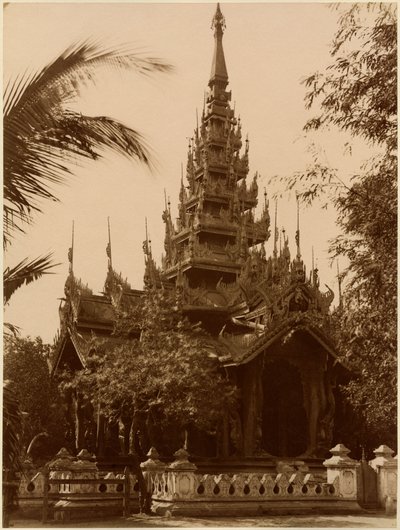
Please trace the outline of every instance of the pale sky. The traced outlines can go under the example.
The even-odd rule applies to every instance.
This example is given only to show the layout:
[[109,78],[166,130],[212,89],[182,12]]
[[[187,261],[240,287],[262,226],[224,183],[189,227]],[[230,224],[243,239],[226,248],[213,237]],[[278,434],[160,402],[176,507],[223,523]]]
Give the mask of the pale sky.
[[[161,218],[165,187],[171,199],[172,211],[176,212],[182,162],[186,166],[187,138],[192,136],[196,121],[196,107],[201,112],[203,97],[209,78],[213,47],[213,34],[210,27],[216,3],[177,3],[173,4],[105,3],[20,3],[9,5],[4,12],[4,81],[24,71],[40,69],[72,44],[94,36],[106,44],[131,44],[144,53],[162,58],[176,67],[173,74],[157,74],[150,78],[141,78],[136,74],[104,70],[99,73],[97,86],[84,89],[75,107],[83,113],[112,117],[141,132],[152,147],[157,161],[157,168],[153,174],[135,162],[109,153],[104,161],[88,162],[74,169],[75,175],[66,186],[60,186],[55,190],[62,203],[43,203],[43,214],[35,215],[35,224],[27,228],[26,235],[17,237],[5,255],[6,265],[12,266],[28,255],[31,259],[53,250],[55,261],[61,263],[56,272],[16,292],[5,312],[5,320],[22,327],[22,335],[40,336],[50,343],[58,327],[58,308],[68,271],[67,250],[70,245],[72,219],[75,223],[74,272],[97,293],[102,291],[106,274],[107,216],[111,221],[113,266],[138,290],[143,286],[144,259],[141,246],[144,238],[144,220],[147,216],[154,254],[159,264],[163,246],[164,226]],[[308,75],[330,63],[329,48],[337,23],[337,13],[322,3],[264,3],[220,3],[227,25],[223,41],[232,97],[242,121],[242,132],[250,134],[250,179],[257,170],[260,174],[259,205],[263,203],[263,189],[270,177],[304,169],[311,160],[306,148],[311,139],[319,141],[326,151],[326,161],[333,167],[341,169],[345,178],[369,154],[361,144],[355,146],[352,158],[343,154],[348,138],[336,132],[305,138],[301,128],[313,113],[304,109],[305,88],[300,82]],[[303,258],[309,272],[313,245],[321,277],[321,287],[325,283],[336,290],[336,266],[330,270],[327,258],[328,239],[336,234],[333,212],[322,210],[316,205],[311,209],[301,209],[301,242]],[[296,212],[295,201],[283,198],[278,205],[278,225],[285,228],[294,258]],[[266,244],[267,254],[271,252],[272,240]],[[273,219],[274,203],[270,200],[270,214]],[[269,195],[278,189],[266,188]]]

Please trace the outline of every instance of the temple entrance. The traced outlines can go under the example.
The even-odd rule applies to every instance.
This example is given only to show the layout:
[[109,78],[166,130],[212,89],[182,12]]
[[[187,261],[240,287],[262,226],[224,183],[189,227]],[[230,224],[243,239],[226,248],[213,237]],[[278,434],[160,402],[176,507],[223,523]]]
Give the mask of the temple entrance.
[[307,427],[308,423],[303,403],[303,393],[300,375],[296,367],[284,360],[273,360],[265,364],[263,375],[263,393],[262,438],[262,449],[272,455],[286,457],[296,457],[307,450]]

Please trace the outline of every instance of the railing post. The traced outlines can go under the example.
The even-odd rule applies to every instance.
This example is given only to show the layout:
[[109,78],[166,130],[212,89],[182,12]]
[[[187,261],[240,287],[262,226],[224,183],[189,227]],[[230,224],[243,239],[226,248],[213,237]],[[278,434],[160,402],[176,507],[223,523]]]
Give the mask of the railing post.
[[349,450],[342,444],[338,444],[330,450],[332,457],[324,461],[323,464],[327,469],[327,483],[332,484],[337,477],[338,479],[340,496],[344,499],[351,501],[357,501],[357,469],[360,465],[359,463],[348,456]]
[[162,473],[165,471],[166,465],[162,463],[159,459],[159,455],[157,451],[154,447],[151,447],[148,453],[147,452],[148,459],[140,464],[140,468],[142,469],[142,473],[146,486],[147,493],[145,499],[141,500],[141,509],[146,513],[151,511],[151,506],[154,480],[157,473]]
[[394,451],[385,445],[380,445],[374,452],[375,458],[369,462],[369,464],[377,474],[377,486],[378,502],[381,507],[385,508],[388,514],[392,514],[396,511],[395,507],[397,498],[397,459],[393,457]]
[[189,454],[186,449],[182,448],[174,453],[175,461],[170,464],[167,469],[168,473],[168,479],[169,487],[174,498],[183,499],[192,497],[195,492],[195,473],[197,469],[196,465],[188,460]]
[[44,465],[42,473],[44,478],[43,485],[43,501],[42,518],[42,522],[43,524],[47,522],[48,516],[48,504],[49,482],[49,469],[48,465]]
[[130,482],[129,469],[127,465],[124,470],[124,487],[123,508],[123,517],[128,518],[130,514]]

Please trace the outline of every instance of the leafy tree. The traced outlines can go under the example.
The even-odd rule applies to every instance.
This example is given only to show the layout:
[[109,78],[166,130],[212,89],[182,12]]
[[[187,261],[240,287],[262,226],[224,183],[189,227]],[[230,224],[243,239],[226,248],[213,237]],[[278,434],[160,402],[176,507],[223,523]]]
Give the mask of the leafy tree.
[[[5,378],[9,381],[9,385],[25,417],[23,422],[20,414],[19,419],[19,440],[21,453],[29,453],[29,456],[43,460],[50,458],[63,444],[65,431],[62,406],[55,383],[51,380],[48,363],[48,358],[50,351],[50,346],[44,344],[39,337],[34,340],[29,338],[9,337],[5,341],[5,348],[3,369]],[[6,408],[3,414],[7,414]]]
[[307,108],[319,104],[319,114],[308,121],[305,127],[307,131],[336,127],[366,141],[378,153],[363,164],[348,186],[338,172],[320,161],[318,153],[314,153],[314,163],[304,172],[300,172],[288,179],[286,189],[295,189],[302,179],[306,187],[301,194],[304,201],[311,202],[327,192],[338,213],[337,223],[341,232],[330,244],[331,257],[345,256],[349,264],[341,277],[346,280],[343,303],[334,314],[339,349],[348,363],[353,366],[357,375],[343,390],[348,399],[364,421],[370,437],[395,444],[397,370],[396,366],[397,290],[397,42],[397,24],[396,5],[388,3],[370,4],[357,3],[346,7],[341,17],[331,50],[333,61],[323,73],[315,73],[304,80],[307,88],[306,103]]
[[[3,122],[4,152],[3,246],[7,247],[15,233],[24,232],[24,223],[32,222],[32,212],[40,212],[40,200],[58,201],[51,188],[56,183],[64,182],[72,170],[65,162],[82,158],[99,159],[107,148],[149,165],[151,152],[138,132],[111,118],[103,116],[85,116],[67,107],[78,97],[81,84],[96,81],[96,73],[102,65],[115,68],[132,68],[141,74],[148,75],[156,71],[168,71],[171,67],[159,59],[141,57],[137,54],[121,49],[104,49],[96,43],[88,42],[71,47],[40,71],[33,74],[23,74],[6,84],[4,99],[4,118]],[[28,261],[24,260],[12,269],[15,273],[7,269],[4,279],[8,299],[18,286],[38,278],[52,267],[49,256]]]
[[[133,422],[133,434],[138,427],[144,430],[146,449],[152,444],[163,452],[171,453],[183,443],[184,431],[193,428],[213,433],[223,417],[236,403],[236,391],[220,368],[218,360],[210,347],[211,338],[206,335],[199,326],[194,326],[183,318],[171,295],[160,289],[159,291],[149,291],[140,303],[119,313],[116,329],[116,334],[125,340],[113,348],[111,342],[95,340],[86,367],[69,378],[64,378],[63,386],[77,389],[96,405],[100,395],[102,410],[113,420],[130,417]],[[140,329],[140,339],[129,339],[133,329]],[[135,423],[138,418],[143,420]]]
[[5,381],[3,387],[3,434],[2,447],[3,451],[2,472],[2,497],[3,515],[2,520],[4,528],[9,528],[10,513],[15,507],[16,492],[18,486],[17,473],[22,470],[21,457],[22,413],[19,404],[14,392],[10,381]]

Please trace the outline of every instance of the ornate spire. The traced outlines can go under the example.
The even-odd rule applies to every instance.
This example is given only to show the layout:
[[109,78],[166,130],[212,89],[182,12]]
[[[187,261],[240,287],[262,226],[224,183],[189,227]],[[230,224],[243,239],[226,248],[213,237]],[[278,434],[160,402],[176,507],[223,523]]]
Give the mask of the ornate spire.
[[[151,256],[151,241],[149,240],[148,233],[147,221],[147,217],[145,217],[145,235],[146,239],[143,242],[142,248],[145,255],[146,256]],[[146,259],[145,257],[145,261],[146,263]]]
[[223,82],[225,86],[228,84],[228,76],[222,44],[222,38],[225,27],[225,19],[220,9],[220,6],[218,2],[216,11],[212,21],[212,29],[214,29],[214,36],[215,40],[214,51],[209,86],[212,87],[215,83],[219,81]]
[[274,245],[273,254],[276,259],[277,256],[277,245],[279,237],[279,231],[277,225],[277,199],[275,199],[275,210],[274,229]]
[[296,257],[299,261],[301,259],[300,240],[300,234],[299,215],[299,198],[297,194],[296,193],[297,211],[297,227],[295,239],[297,248],[297,252]]
[[339,301],[339,309],[342,309],[343,307],[343,299],[341,286],[342,284],[342,276],[339,270],[339,261],[337,258],[337,277],[338,283]]
[[108,243],[106,248],[106,252],[108,259],[108,268],[111,269],[112,269],[112,261],[111,242],[110,224],[110,220],[108,216]]
[[71,246],[68,250],[69,271],[69,273],[72,273],[73,271],[73,262],[74,242],[74,221],[72,221],[72,237]]

